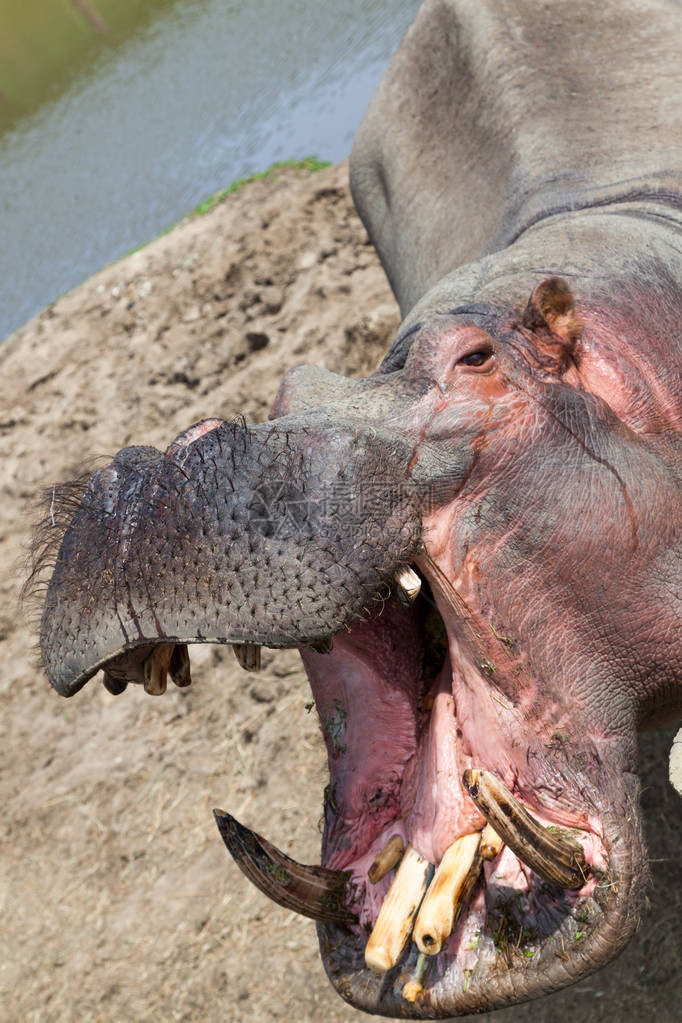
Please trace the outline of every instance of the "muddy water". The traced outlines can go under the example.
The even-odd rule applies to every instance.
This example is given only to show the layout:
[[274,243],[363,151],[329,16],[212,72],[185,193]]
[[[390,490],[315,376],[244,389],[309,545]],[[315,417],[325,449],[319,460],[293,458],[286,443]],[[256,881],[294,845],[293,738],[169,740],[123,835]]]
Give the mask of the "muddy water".
[[0,339],[104,264],[157,235],[211,193],[242,176],[278,160],[314,154],[335,161],[348,154],[353,134],[382,70],[418,9],[420,0],[206,0],[25,0],[0,9]]

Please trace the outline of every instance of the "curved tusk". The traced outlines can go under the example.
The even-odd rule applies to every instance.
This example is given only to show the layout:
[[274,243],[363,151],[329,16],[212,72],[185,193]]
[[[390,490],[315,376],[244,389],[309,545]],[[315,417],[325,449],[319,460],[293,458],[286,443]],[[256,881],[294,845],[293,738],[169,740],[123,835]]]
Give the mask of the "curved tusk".
[[231,815],[221,810],[213,810],[214,816],[225,845],[238,866],[249,880],[266,895],[281,906],[318,921],[348,924],[356,922],[357,918],[345,905],[346,891],[350,876],[349,872],[329,869],[316,865],[310,866],[302,865],[287,856],[266,840],[241,824]]
[[495,830],[499,836],[523,862],[545,880],[563,889],[576,890],[582,888],[588,878],[590,870],[580,845],[563,836],[555,835],[536,821],[502,781],[490,772],[482,770],[466,770],[462,779],[464,787],[478,808]]

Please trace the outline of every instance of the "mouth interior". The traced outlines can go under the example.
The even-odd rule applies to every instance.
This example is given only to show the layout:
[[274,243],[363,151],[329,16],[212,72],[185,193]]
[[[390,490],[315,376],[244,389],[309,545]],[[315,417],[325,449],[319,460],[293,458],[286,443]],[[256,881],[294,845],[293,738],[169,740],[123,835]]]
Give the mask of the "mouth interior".
[[[399,584],[348,630],[323,643],[299,648],[309,679],[327,751],[330,780],[325,792],[322,867],[301,867],[220,811],[216,818],[226,843],[246,874],[274,900],[320,920],[332,935],[334,968],[361,977],[368,1009],[377,1005],[376,973],[383,992],[387,983],[400,1007],[407,1002],[453,1006],[458,993],[484,991],[501,971],[523,970],[555,976],[557,963],[582,962],[591,935],[598,930],[618,889],[610,877],[607,843],[595,793],[577,786],[566,763],[551,754],[556,737],[547,721],[561,720],[561,711],[543,704],[540,719],[512,704],[499,687],[495,666],[467,637],[462,619],[444,597],[442,581],[427,568],[419,578],[409,569],[420,590],[408,600]],[[164,692],[167,669],[178,686],[190,684],[187,647],[169,645],[135,650],[106,664],[104,681],[113,692],[122,679],[143,681],[148,692]],[[242,666],[254,671],[260,660],[258,646],[234,649]],[[496,665],[501,666],[506,637],[494,630]],[[492,813],[483,796],[483,783],[497,790]],[[517,985],[539,993],[537,984]],[[160,688],[154,674],[161,664]]]
[[520,778],[515,766],[525,735],[501,727],[494,683],[482,662],[473,673],[446,608],[440,608],[425,578],[419,596],[410,608],[388,602],[346,634],[336,635],[331,655],[302,650],[327,749],[330,781],[325,793],[324,866],[350,872],[346,904],[358,917],[353,930],[357,947],[365,950],[396,877],[398,862],[376,881],[377,865],[386,846],[413,850],[437,871],[466,836],[484,834],[488,822],[461,781],[465,772],[480,769],[493,772],[523,799],[532,817],[552,835],[581,848],[587,868],[583,883],[569,891],[543,879],[502,841],[482,861],[480,845],[456,899],[451,926],[436,954],[420,957],[411,928],[419,918],[419,897],[407,926],[407,939],[395,963],[394,982],[410,1002],[430,983],[457,984],[464,990],[484,963],[497,969],[537,964],[549,957],[567,959],[598,923],[608,860],[600,820],[560,803],[539,813],[526,779]]

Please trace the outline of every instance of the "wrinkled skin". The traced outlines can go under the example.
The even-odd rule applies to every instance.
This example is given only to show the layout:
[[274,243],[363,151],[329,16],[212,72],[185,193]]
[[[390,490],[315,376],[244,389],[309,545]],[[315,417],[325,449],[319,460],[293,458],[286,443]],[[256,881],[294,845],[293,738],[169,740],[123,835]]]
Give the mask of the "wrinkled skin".
[[[328,974],[343,997],[369,1012],[427,1018],[465,1014],[541,995],[580,978],[617,954],[637,926],[648,876],[638,808],[636,731],[679,716],[682,706],[679,612],[682,257],[680,6],[653,2],[644,14],[631,4],[572,5],[549,4],[429,0],[391,63],[357,136],[351,164],[353,194],[406,318],[380,370],[365,380],[350,380],[307,366],[285,376],[269,424],[250,427],[211,420],[190,429],[166,451],[129,447],[91,477],[55,492],[47,541],[57,552],[41,625],[43,663],[52,684],[68,697],[103,667],[113,691],[144,679],[144,663],[157,645],[211,642],[301,647],[330,759],[320,884],[341,885],[344,912],[318,907],[320,944]],[[490,771],[547,826],[576,829],[589,870],[582,887],[568,891],[540,879],[510,847],[486,866],[447,943],[430,961],[414,1001],[403,993],[417,956],[414,945],[381,977],[365,967],[365,945],[394,873],[371,886],[366,870],[393,833],[436,866],[454,840],[481,829],[486,820],[461,781],[464,770]],[[409,563],[423,579],[422,595],[407,607],[395,600],[395,571]],[[227,842],[240,843],[247,871],[270,849],[218,819]],[[306,912],[306,879],[295,893]]]

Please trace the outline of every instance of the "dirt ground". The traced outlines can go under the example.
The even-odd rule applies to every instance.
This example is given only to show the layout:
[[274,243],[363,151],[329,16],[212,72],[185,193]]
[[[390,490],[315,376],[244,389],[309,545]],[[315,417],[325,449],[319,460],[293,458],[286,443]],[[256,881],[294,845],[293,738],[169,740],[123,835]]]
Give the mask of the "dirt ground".
[[[0,717],[3,834],[0,847],[0,1019],[25,1023],[64,1021],[350,1021],[361,1017],[334,994],[323,973],[313,923],[273,905],[243,878],[225,851],[212,819],[211,807],[224,807],[302,862],[318,861],[325,758],[303,673],[295,653],[266,651],[260,675],[244,675],[228,649],[192,647],[194,686],[152,699],[135,687],[116,699],[94,681],[69,702],[54,694],[34,662],[34,634],[17,605],[21,556],[38,491],[84,462],[135,442],[164,447],[182,428],[207,415],[264,419],[285,368],[306,360],[343,373],[364,374],[376,365],[399,321],[396,305],[348,197],[346,165],[315,174],[293,169],[251,184],[213,209],[95,276],[24,327],[0,349],[1,494]],[[682,1019],[682,873],[680,853],[682,803],[665,781],[672,729],[644,737],[642,747],[643,798],[654,888],[639,935],[619,961],[584,982],[543,1001],[484,1016],[491,1021],[551,1023],[654,1019],[662,1023]]]

